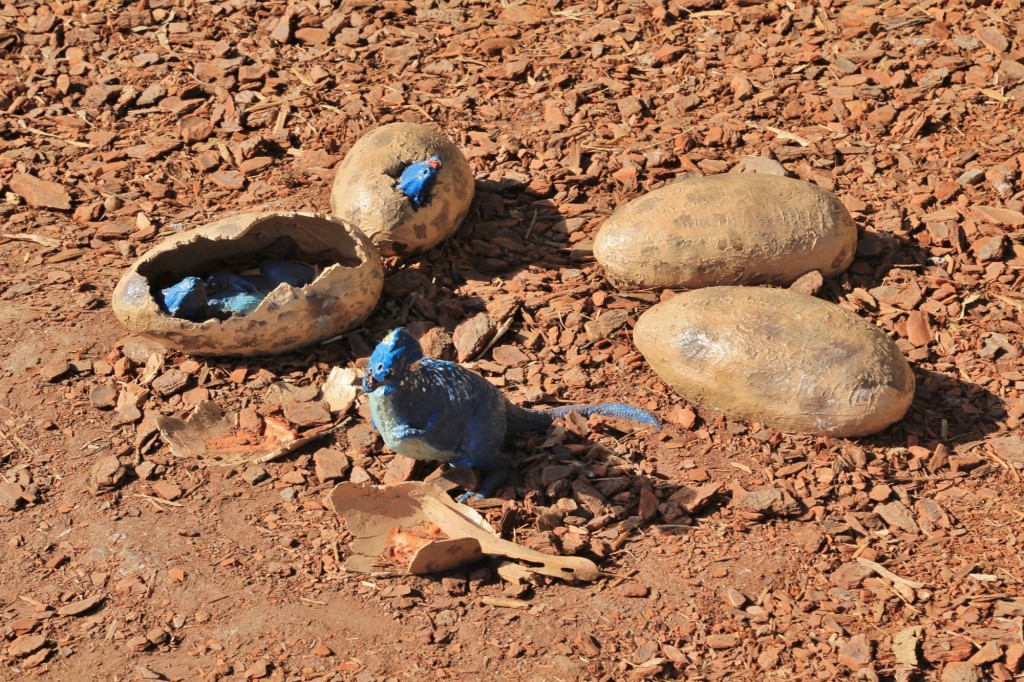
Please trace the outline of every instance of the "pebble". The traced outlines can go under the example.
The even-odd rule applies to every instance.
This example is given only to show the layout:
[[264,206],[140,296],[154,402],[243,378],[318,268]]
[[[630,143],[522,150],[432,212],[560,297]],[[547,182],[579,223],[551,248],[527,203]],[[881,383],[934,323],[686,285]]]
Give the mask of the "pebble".
[[120,486],[124,481],[127,475],[127,469],[115,455],[106,455],[96,460],[91,471],[91,488],[93,493],[98,495]]
[[649,593],[649,587],[633,581],[628,581],[619,585],[615,588],[615,592],[621,596],[629,598],[645,598]]
[[753,173],[767,174],[786,177],[790,174],[782,164],[775,160],[767,157],[757,156],[748,156],[742,158],[730,172]]
[[983,181],[985,177],[985,170],[981,168],[971,168],[962,173],[957,179],[957,183],[963,186],[975,185]]
[[259,659],[242,673],[242,678],[262,678],[268,676],[270,664],[266,659]]
[[105,410],[114,408],[117,405],[118,391],[113,385],[107,384],[102,384],[92,387],[89,396],[90,402],[95,408]]
[[267,472],[263,467],[255,466],[249,466],[241,474],[242,479],[251,485],[255,485],[267,479],[269,476]]

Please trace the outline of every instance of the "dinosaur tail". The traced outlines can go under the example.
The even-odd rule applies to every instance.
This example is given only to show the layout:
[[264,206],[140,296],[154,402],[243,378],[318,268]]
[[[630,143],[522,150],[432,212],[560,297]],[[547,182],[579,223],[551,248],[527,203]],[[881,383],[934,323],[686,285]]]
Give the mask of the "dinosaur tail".
[[510,404],[508,414],[508,431],[513,432],[518,432],[542,429],[547,427],[556,419],[564,416],[571,412],[575,412],[585,417],[596,415],[630,420],[646,424],[660,430],[660,424],[656,417],[647,411],[628,405],[616,403],[604,403],[591,405],[569,405],[539,410],[529,410]]

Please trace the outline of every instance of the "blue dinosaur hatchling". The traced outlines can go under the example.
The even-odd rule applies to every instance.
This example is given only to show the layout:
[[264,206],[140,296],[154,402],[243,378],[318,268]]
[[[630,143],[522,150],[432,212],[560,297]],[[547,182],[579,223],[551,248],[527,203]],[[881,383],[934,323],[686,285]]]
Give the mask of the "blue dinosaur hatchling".
[[414,459],[442,461],[479,471],[483,476],[477,491],[464,494],[460,501],[490,495],[506,481],[512,464],[498,450],[506,435],[547,428],[554,420],[571,412],[628,419],[660,429],[658,420],[646,411],[624,404],[569,405],[541,410],[530,410],[514,405],[495,387],[481,376],[455,363],[425,357],[419,341],[403,328],[397,328],[388,333],[371,354],[362,385],[368,394],[373,424],[391,450]]
[[415,209],[422,207],[427,201],[438,172],[441,168],[442,164],[440,156],[433,156],[428,159],[411,164],[403,171],[395,187],[407,196]]
[[195,321],[204,320],[207,302],[207,295],[205,283],[198,277],[186,277],[175,284],[160,291],[161,307],[171,316]]

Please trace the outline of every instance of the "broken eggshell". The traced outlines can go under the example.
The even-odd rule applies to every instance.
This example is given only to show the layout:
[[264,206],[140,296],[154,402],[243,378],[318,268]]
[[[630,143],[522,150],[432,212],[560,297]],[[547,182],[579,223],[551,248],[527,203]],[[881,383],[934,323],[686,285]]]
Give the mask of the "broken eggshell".
[[[349,329],[367,317],[377,303],[384,283],[381,260],[365,235],[345,221],[310,213],[253,213],[232,216],[168,238],[137,260],[121,279],[113,294],[113,312],[128,329],[180,350],[202,355],[262,355],[282,353],[305,347]],[[222,261],[261,252],[284,238],[291,238],[304,259],[314,262],[331,262],[310,285],[298,288],[285,284],[277,285],[249,315],[195,322],[167,315],[154,298],[154,282],[170,281],[216,269]]]
[[[374,243],[384,256],[409,256],[429,249],[453,234],[467,214],[474,194],[475,186],[472,170],[460,150],[442,134],[431,128],[413,123],[393,123],[371,131],[356,142],[338,167],[332,189],[331,206],[333,215],[357,225]],[[402,174],[410,165],[435,157],[440,157],[441,165],[423,204],[418,209],[407,195],[395,187]]]
[[479,560],[485,555],[503,557],[525,562],[529,571],[566,580],[592,581],[598,577],[599,572],[593,562],[583,557],[548,555],[501,539],[478,512],[449,498],[441,489],[429,483],[407,482],[388,487],[379,487],[343,482],[334,487],[329,499],[334,511],[344,519],[353,537],[345,567],[355,571],[371,573],[392,564],[413,574],[425,574],[448,570]]

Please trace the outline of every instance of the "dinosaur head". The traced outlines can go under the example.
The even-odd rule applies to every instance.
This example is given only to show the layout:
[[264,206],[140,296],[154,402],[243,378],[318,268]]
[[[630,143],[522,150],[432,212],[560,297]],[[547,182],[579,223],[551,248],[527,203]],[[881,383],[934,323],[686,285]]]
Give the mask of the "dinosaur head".
[[423,350],[416,338],[403,328],[396,328],[390,332],[377,346],[371,355],[362,383],[363,389],[369,393],[383,386],[386,393],[390,393],[403,379],[411,368],[424,358]]

